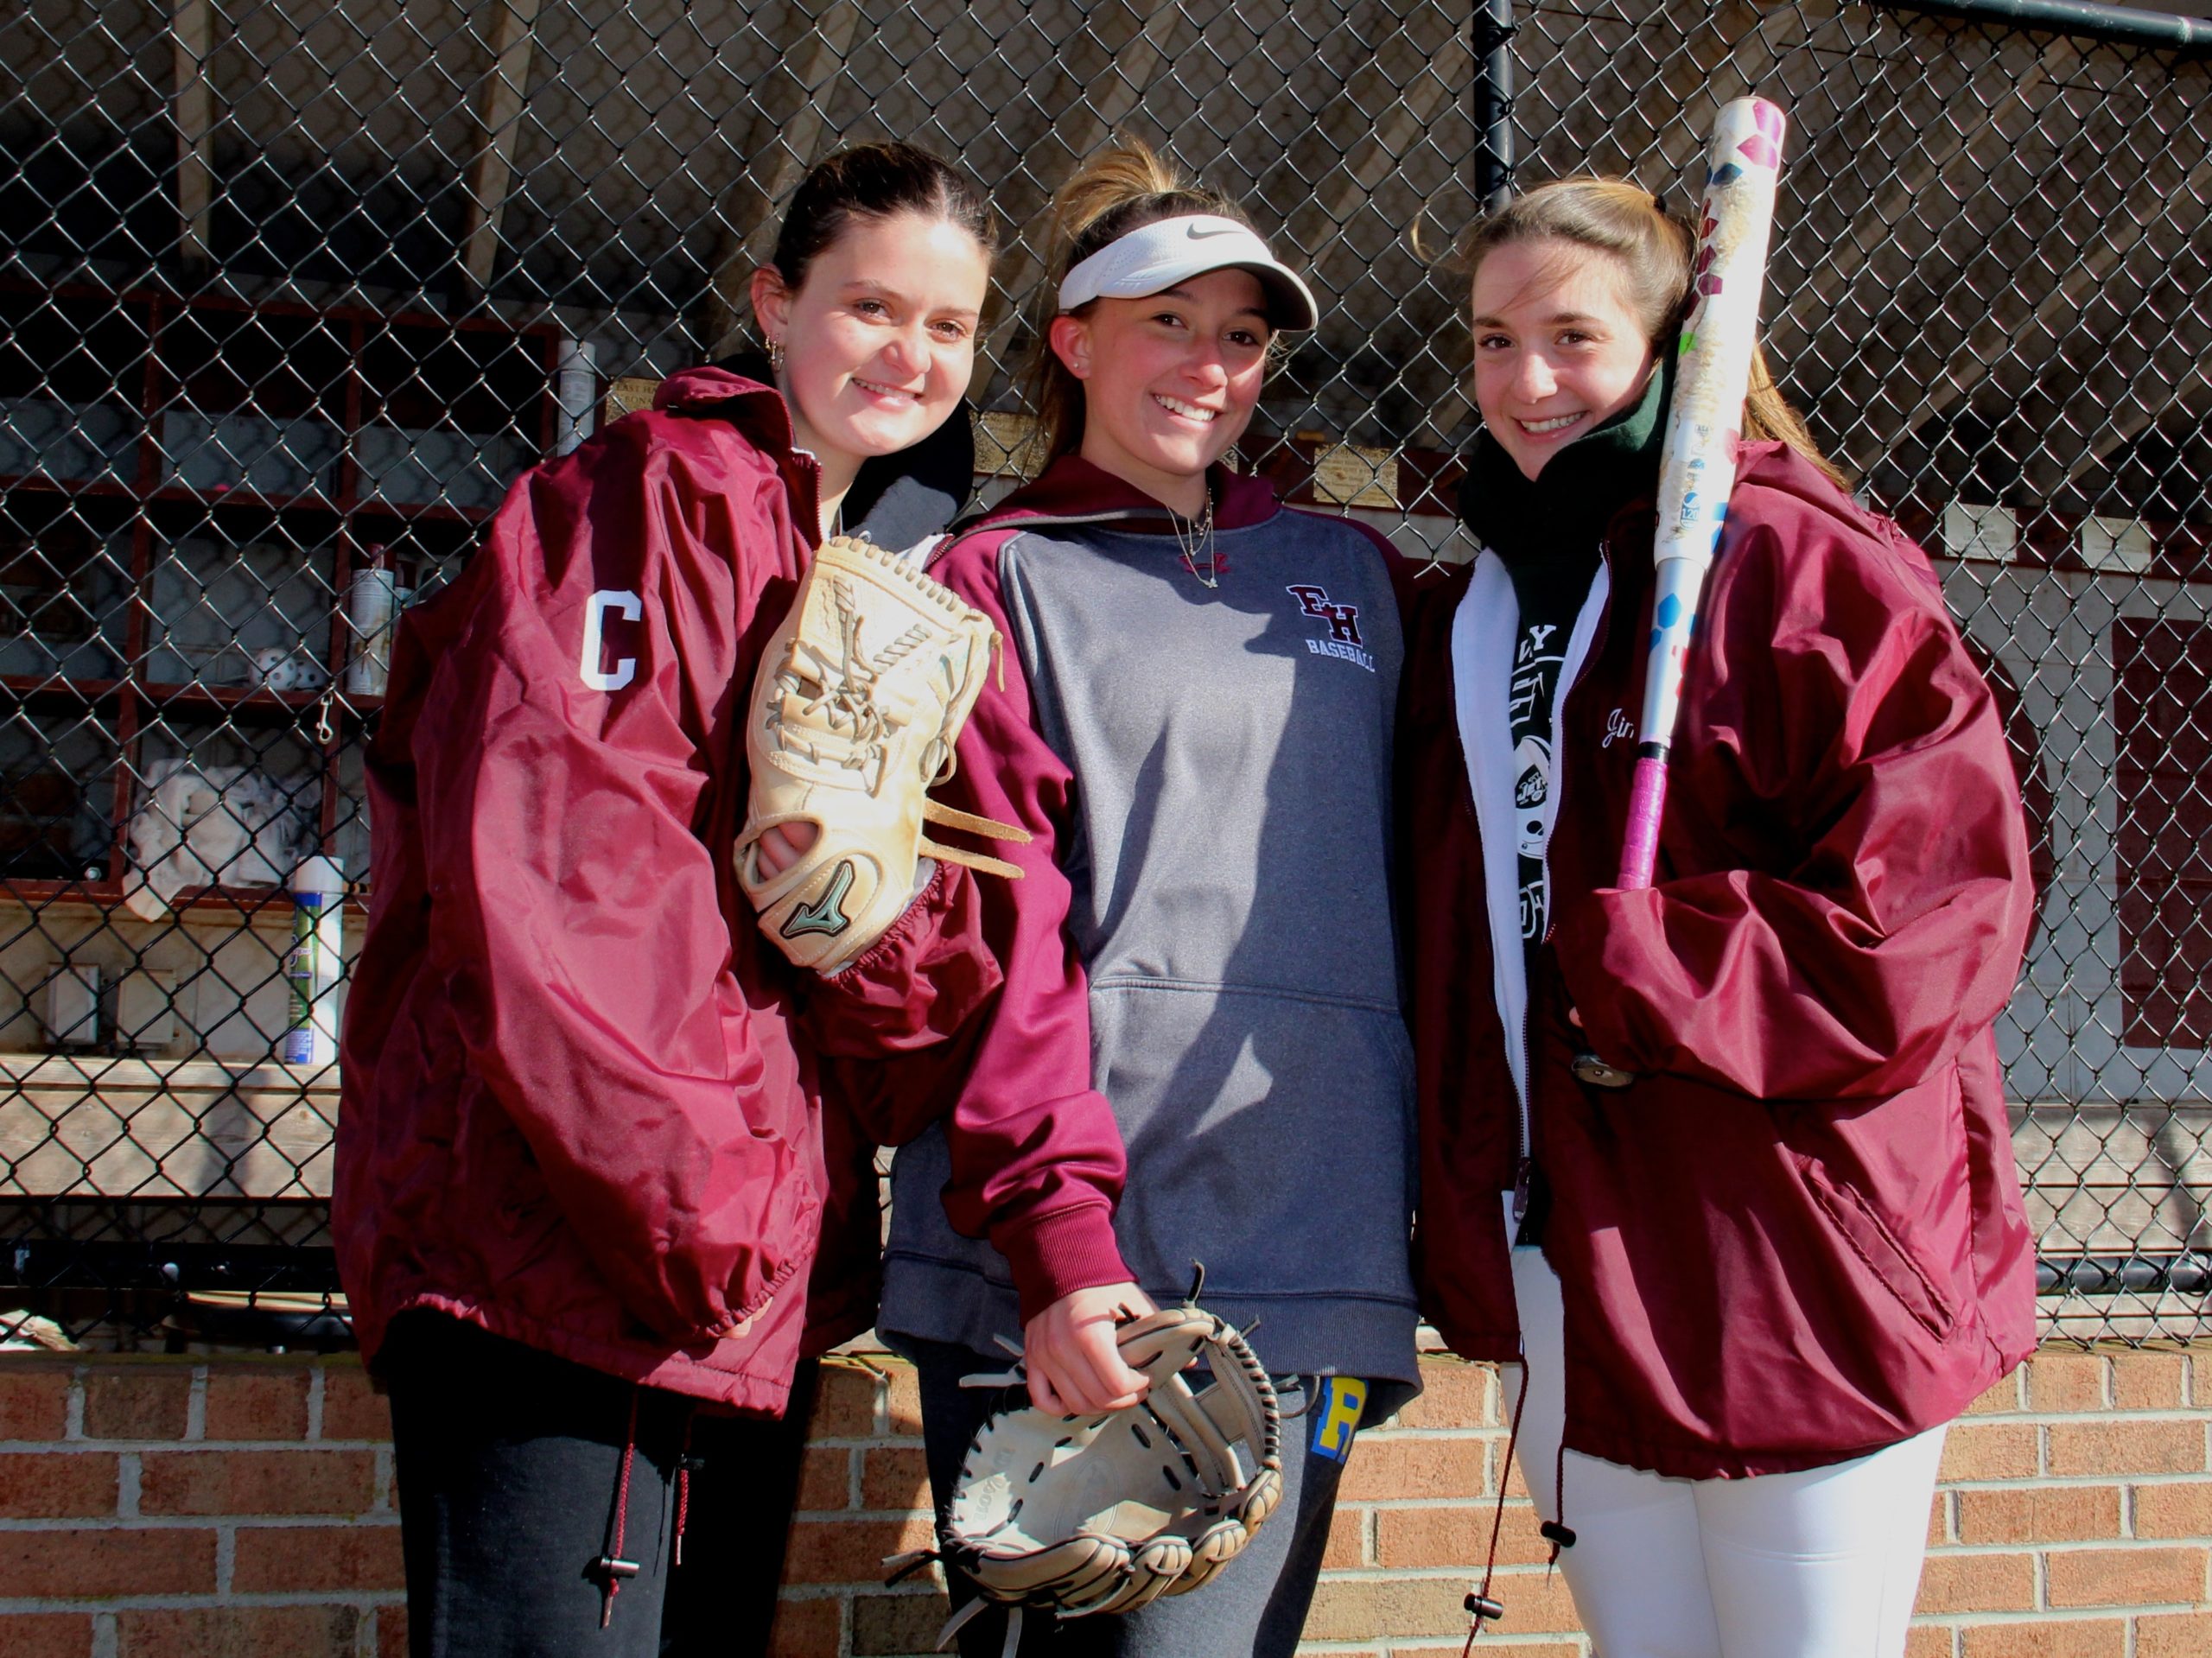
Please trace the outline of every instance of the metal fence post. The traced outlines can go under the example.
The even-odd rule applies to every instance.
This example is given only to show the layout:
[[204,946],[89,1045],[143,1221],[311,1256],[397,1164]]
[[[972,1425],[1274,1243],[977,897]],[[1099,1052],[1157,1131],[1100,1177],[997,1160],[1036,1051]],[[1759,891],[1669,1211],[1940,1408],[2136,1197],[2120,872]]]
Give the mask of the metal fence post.
[[1514,70],[1511,42],[1518,29],[1512,17],[1512,0],[1485,0],[1472,19],[1473,49],[1479,65],[1474,86],[1473,118],[1480,136],[1477,154],[1476,192],[1486,213],[1499,211],[1511,200],[1516,163],[1513,117]]

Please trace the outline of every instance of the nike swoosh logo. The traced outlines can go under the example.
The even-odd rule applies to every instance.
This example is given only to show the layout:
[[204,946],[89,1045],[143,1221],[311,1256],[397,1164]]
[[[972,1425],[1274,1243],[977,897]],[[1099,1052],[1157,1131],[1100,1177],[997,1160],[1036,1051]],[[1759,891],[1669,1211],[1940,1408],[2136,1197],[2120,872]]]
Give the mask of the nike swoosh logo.
[[1185,234],[1188,239],[1205,239],[1216,237],[1236,234],[1237,231],[1233,227],[1203,229],[1193,224],[1186,226]]

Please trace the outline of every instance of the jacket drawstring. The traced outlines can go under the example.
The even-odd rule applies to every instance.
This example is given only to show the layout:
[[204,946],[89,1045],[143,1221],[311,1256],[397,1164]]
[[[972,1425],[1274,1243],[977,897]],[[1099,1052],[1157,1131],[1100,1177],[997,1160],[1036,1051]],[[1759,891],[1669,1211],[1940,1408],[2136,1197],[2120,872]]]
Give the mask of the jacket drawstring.
[[[1473,1618],[1460,1658],[1466,1658],[1485,1623],[1500,1621],[1504,1614],[1502,1604],[1490,1594],[1500,1543],[1505,1494],[1530,1383],[1529,1368],[1524,1357],[1504,1461],[1497,1475],[1497,1490],[1487,1560],[1480,1585],[1465,1598],[1465,1606]],[[1541,1522],[1539,1534],[1552,1544],[1547,1573],[1556,1568],[1560,1550],[1575,1546],[1576,1534],[1564,1523],[1564,1433],[1555,1457],[1554,1485],[1558,1518]]]
[[593,1563],[592,1570],[602,1581],[602,1629],[610,1624],[613,1601],[622,1582],[639,1575],[639,1564],[622,1557],[630,1484],[636,1448],[639,1413],[639,1389],[631,1388],[626,1439],[613,1509],[611,1516],[607,1552]]
[[1488,1554],[1480,1586],[1465,1597],[1465,1608],[1471,1616],[1471,1628],[1460,1657],[1466,1658],[1485,1623],[1500,1621],[1504,1614],[1502,1604],[1490,1595],[1499,1548],[1506,1492],[1529,1387],[1529,1368],[1524,1356],[1521,1367],[1522,1375],[1514,1408],[1504,1459],[1497,1472],[1497,1492]]
[[690,1478],[694,1471],[703,1465],[703,1459],[696,1457],[690,1449],[696,1413],[696,1407],[687,1412],[683,1436],[678,1457],[677,1499],[672,1562],[679,1568],[683,1563],[683,1544],[688,1514]]
[[1539,1534],[1549,1541],[1552,1547],[1548,1563],[1548,1576],[1556,1567],[1560,1550],[1573,1547],[1577,1540],[1575,1533],[1564,1523],[1564,1478],[1565,1435],[1563,1430],[1555,1459],[1554,1484],[1556,1519],[1541,1523]]

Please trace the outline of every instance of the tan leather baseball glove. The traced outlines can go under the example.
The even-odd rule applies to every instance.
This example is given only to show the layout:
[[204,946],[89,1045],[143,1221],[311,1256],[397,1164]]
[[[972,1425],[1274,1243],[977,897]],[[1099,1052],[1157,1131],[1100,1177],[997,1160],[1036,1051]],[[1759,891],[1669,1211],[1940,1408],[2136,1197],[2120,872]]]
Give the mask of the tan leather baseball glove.
[[[1000,859],[925,839],[924,823],[1016,842],[1032,839],[1022,829],[954,810],[926,798],[925,791],[952,774],[956,740],[983,685],[999,638],[988,618],[903,558],[865,541],[839,536],[823,543],[802,580],[793,607],[765,651],[748,708],[745,737],[751,771],[747,820],[734,848],[737,874],[766,935],[796,963],[828,975],[848,964],[883,935],[914,896],[920,858],[933,857],[1017,880],[1022,872]],[[812,845],[783,872],[770,875],[757,856],[759,838],[770,829],[804,821],[818,829]]]

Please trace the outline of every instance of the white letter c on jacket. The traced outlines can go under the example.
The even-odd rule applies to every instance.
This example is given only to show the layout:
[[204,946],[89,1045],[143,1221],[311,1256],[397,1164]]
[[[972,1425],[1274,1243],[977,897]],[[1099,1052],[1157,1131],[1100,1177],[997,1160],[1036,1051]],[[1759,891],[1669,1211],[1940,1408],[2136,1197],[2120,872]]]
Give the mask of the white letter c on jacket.
[[636,674],[636,658],[626,656],[618,659],[611,673],[601,669],[605,618],[609,612],[619,613],[622,619],[634,623],[642,618],[642,603],[637,594],[625,590],[599,590],[590,595],[585,614],[580,669],[582,678],[588,688],[598,691],[615,691],[629,684]]

